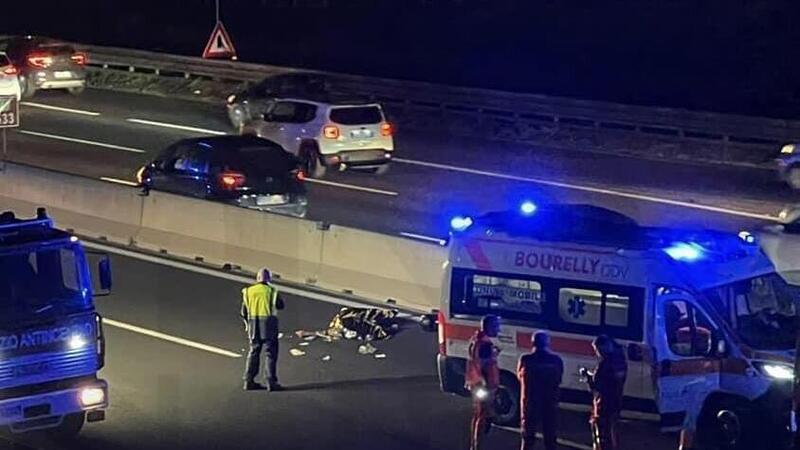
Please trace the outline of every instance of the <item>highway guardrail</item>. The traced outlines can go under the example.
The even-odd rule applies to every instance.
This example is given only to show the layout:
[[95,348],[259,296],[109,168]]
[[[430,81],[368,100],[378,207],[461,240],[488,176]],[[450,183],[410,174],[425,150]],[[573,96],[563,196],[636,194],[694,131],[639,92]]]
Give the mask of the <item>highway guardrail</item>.
[[[654,107],[646,107],[472,88],[455,87],[430,83],[308,71],[334,77],[336,90],[383,102],[392,117],[397,117],[414,128],[446,128],[448,132],[466,135],[477,135],[500,140],[541,143],[542,139],[549,140],[557,146],[569,140],[572,147],[596,146],[601,151],[631,153],[673,159],[696,159],[712,162],[757,164],[767,161],[782,143],[800,139],[800,121],[795,121]],[[301,71],[291,68],[234,61],[206,60],[200,58],[130,49],[74,44],[90,54],[89,62],[96,70],[148,74],[164,77],[247,83],[258,81],[266,76]],[[648,141],[642,149],[626,149],[625,138]],[[566,131],[573,132],[570,138],[558,137]],[[670,147],[665,152],[657,153],[652,149]]]

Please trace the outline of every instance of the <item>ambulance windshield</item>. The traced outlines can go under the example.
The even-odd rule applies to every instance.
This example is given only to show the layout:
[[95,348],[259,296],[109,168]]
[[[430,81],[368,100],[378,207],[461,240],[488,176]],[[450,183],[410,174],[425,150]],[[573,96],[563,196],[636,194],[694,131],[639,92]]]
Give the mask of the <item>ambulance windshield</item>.
[[765,275],[735,282],[705,291],[713,305],[746,344],[758,350],[788,350],[794,348],[797,328],[797,303],[800,298],[800,288],[788,284],[776,273]]

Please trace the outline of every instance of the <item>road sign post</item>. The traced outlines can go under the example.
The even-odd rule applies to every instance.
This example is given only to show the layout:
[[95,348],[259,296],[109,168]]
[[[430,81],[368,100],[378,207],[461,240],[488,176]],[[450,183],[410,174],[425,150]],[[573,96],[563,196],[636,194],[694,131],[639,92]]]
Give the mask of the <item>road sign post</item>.
[[1,135],[0,139],[2,147],[2,160],[0,163],[0,170],[5,170],[7,155],[7,128],[15,127],[19,127],[19,105],[16,96],[0,96],[0,127]]

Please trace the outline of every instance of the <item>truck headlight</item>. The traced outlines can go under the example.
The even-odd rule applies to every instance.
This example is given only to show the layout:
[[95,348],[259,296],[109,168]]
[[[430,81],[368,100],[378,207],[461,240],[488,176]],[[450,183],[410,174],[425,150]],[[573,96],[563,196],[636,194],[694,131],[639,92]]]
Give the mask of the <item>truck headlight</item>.
[[80,392],[80,403],[85,407],[94,406],[102,404],[105,402],[105,397],[106,395],[104,389],[96,387],[91,387],[87,388],[83,388]]
[[794,380],[794,372],[793,367],[784,364],[768,363],[763,362],[755,364],[762,374],[769,378],[777,380]]
[[781,152],[783,154],[790,154],[794,153],[796,147],[795,144],[787,144],[782,147]]

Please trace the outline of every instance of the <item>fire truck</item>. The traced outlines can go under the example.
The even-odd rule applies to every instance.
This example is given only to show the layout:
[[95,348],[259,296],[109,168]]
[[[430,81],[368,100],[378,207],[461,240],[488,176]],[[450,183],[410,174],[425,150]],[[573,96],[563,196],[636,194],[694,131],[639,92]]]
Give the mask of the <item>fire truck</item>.
[[[485,314],[499,315],[503,327],[495,342],[500,348],[501,386],[496,396],[497,424],[514,425],[519,419],[519,386],[515,373],[519,356],[531,351],[533,332],[547,329],[552,337],[552,350],[564,357],[565,371],[561,393],[562,406],[588,409],[590,394],[579,372],[581,368],[597,365],[590,341],[601,333],[613,337],[625,350],[629,368],[625,389],[623,416],[657,421],[665,431],[679,429],[689,408],[700,408],[699,425],[704,429],[722,431],[731,445],[763,438],[783,442],[790,432],[793,369],[800,277],[788,277],[791,256],[784,252],[780,271],[767,254],[787,246],[776,243],[775,233],[727,232],[646,227],[619,213],[590,205],[570,204],[540,205],[524,201],[517,210],[489,213],[479,217],[453,218],[441,307],[438,315],[439,353],[437,358],[441,388],[444,392],[465,395],[464,376],[469,341]],[[704,395],[689,394],[689,386],[702,386]]]
[[85,422],[103,420],[107,403],[107,383],[97,376],[104,363],[105,350],[101,319],[95,310],[94,297],[108,292],[112,283],[108,255],[96,254],[99,276],[97,289],[93,286],[87,254],[78,238],[66,231],[55,228],[43,208],[39,208],[34,219],[19,219],[10,211],[0,214],[0,425],[15,433],[43,435],[54,438],[69,438],[78,434]]

